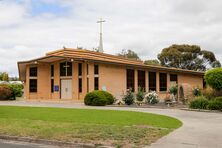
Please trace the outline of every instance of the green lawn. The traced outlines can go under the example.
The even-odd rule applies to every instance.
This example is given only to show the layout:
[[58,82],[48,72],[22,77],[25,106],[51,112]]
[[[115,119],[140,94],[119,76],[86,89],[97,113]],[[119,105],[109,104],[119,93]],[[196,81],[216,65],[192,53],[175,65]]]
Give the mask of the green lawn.
[[170,117],[159,115],[145,113],[125,111],[98,110],[90,109],[72,109],[54,108],[32,107],[18,107],[0,106],[0,134],[7,135],[12,135],[36,138],[41,139],[48,139],[55,140],[97,144],[117,146],[140,147],[144,145],[148,145],[164,135],[165,135],[182,125],[182,123],[178,120]]

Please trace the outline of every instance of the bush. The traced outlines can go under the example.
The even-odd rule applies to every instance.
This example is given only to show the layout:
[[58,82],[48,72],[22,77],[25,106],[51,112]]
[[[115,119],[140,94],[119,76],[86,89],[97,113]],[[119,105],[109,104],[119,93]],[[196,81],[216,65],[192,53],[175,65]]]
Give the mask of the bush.
[[203,96],[198,96],[200,97],[196,97],[193,101],[190,102],[189,107],[193,109],[207,109],[208,104],[208,100]]
[[208,99],[210,100],[214,98],[215,96],[215,90],[211,89],[213,88],[208,87],[204,89],[203,88],[202,95],[204,96]]
[[146,95],[146,99],[149,104],[155,104],[159,102],[158,97],[158,96],[155,91],[153,91],[151,92]]
[[6,86],[1,85],[0,88],[0,100],[10,100],[12,96],[12,92],[10,88],[9,87],[5,85]]
[[12,96],[15,100],[17,96],[18,97],[22,97],[23,93],[22,89],[23,91],[23,85],[21,84],[9,84],[9,86],[12,91]]
[[145,93],[143,89],[140,87],[138,89],[138,93],[136,94],[136,98],[137,100],[142,102],[143,101],[145,97]]
[[173,96],[177,95],[178,91],[178,86],[177,85],[170,87],[169,92],[169,93],[175,95]]
[[202,93],[200,89],[198,88],[194,88],[192,92],[195,97],[203,95],[202,94]]
[[87,93],[84,99],[84,101],[85,105],[98,106],[103,106],[107,104],[107,101],[105,96],[103,92],[98,90],[95,91]]
[[222,68],[215,68],[206,72],[204,78],[207,84],[213,88],[214,89],[218,91],[222,89]]
[[122,100],[126,103],[124,104],[130,105],[134,103],[134,95],[132,91],[131,90],[130,88],[129,90],[127,90],[126,94],[123,98]]
[[213,99],[215,100],[210,100],[208,105],[207,108],[207,109],[212,110],[222,110],[222,101],[218,99],[219,100]]
[[222,97],[218,97],[214,98],[214,100],[221,102],[222,102]]
[[106,91],[101,91],[105,96],[105,97],[107,100],[107,105],[109,105],[113,104],[115,99],[113,95],[110,93]]
[[114,99],[113,95],[108,92],[104,91],[97,90],[86,94],[85,99],[84,97],[84,101],[85,105],[97,106],[101,106],[113,104],[114,103]]

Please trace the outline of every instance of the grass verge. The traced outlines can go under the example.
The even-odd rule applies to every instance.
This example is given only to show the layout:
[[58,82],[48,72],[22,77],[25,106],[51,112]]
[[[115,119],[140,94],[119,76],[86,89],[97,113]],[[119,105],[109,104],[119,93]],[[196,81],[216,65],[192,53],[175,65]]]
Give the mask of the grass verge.
[[165,116],[145,113],[126,111],[103,110],[87,109],[73,109],[55,108],[33,107],[22,107],[0,106],[0,134],[28,137],[39,139],[59,140],[60,141],[83,143],[92,143],[98,145],[107,145],[119,147],[141,147],[145,145],[148,145],[182,125],[182,123],[177,119]]

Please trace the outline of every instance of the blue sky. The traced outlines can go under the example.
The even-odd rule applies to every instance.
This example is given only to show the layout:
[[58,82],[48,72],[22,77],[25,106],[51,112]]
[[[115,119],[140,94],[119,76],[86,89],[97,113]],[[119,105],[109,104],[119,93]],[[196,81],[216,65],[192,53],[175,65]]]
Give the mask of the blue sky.
[[18,76],[17,61],[29,60],[34,58],[43,56],[46,52],[62,48],[64,46],[73,48],[82,47],[90,50],[97,47],[99,42],[99,25],[95,22],[101,17],[106,20],[103,27],[104,52],[114,54],[119,53],[123,49],[131,49],[138,53],[143,60],[148,59],[156,59],[158,54],[164,48],[174,44],[193,44],[198,45],[203,49],[213,51],[218,59],[222,62],[222,8],[222,0],[215,0],[211,2],[207,0],[115,0],[1,0],[0,5],[0,55],[2,55],[0,59],[0,71],[6,71],[12,76]]
[[63,16],[61,15],[65,16],[68,12],[69,14],[69,9],[71,9],[67,6],[62,5],[59,3],[49,3],[39,0],[41,1],[37,0],[32,0],[31,4],[30,15],[35,16],[36,16],[46,13],[53,14],[59,16]]

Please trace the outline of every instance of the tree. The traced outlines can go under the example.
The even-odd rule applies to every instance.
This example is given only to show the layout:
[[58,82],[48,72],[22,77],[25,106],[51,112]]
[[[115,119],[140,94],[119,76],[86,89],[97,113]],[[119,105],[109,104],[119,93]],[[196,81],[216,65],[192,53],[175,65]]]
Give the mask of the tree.
[[206,72],[204,78],[207,84],[213,88],[214,89],[218,91],[222,90],[222,68],[216,68],[212,69]]
[[122,53],[117,54],[117,55],[122,57],[131,59],[140,60],[140,59],[136,52],[133,51],[129,49],[127,50],[124,49],[120,52]]
[[4,72],[0,72],[0,81],[9,81],[9,78],[8,73]]
[[146,60],[145,59],[144,64],[148,65],[152,65],[159,66],[160,64],[160,62],[156,59],[152,60]]
[[158,58],[161,64],[161,65],[169,67],[181,68],[184,69],[200,71],[206,71],[206,69],[211,68],[217,67],[221,67],[221,66],[220,62],[216,59],[214,53],[210,51],[205,50],[201,50],[201,49],[199,46],[195,45],[177,45],[175,44],[167,48],[164,48],[160,54],[158,54]]

